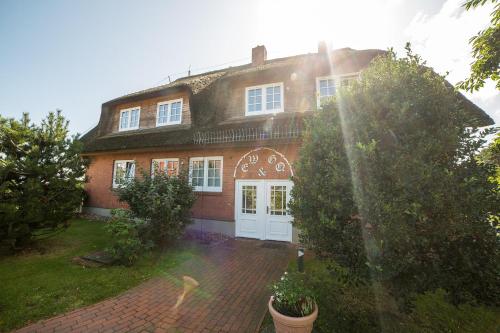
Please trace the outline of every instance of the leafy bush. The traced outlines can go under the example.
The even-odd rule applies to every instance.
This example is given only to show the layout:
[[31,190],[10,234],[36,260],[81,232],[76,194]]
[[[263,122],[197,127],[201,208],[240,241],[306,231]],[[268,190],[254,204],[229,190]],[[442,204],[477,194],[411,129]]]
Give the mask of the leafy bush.
[[391,318],[397,317],[397,308],[392,304],[389,296],[381,292],[375,294],[375,290],[382,291],[382,289],[365,283],[347,270],[332,261],[322,261],[316,260],[306,263],[306,270],[308,285],[316,296],[316,300],[319,310],[317,319],[315,323],[315,331],[322,333],[347,332],[381,332],[381,318],[383,316]]
[[315,331],[322,333],[349,332],[465,332],[495,332],[496,328],[500,327],[499,310],[467,304],[456,306],[450,303],[446,294],[443,290],[439,289],[435,292],[413,295],[409,301],[408,313],[401,312],[395,300],[379,282],[368,283],[360,279],[344,268],[333,261],[327,260],[311,260],[306,263],[307,286],[315,296],[319,311],[314,327]]
[[143,170],[141,177],[137,177],[127,183],[116,191],[120,200],[126,202],[129,206],[132,213],[132,217],[144,220],[144,227],[141,236],[142,240],[151,240],[157,245],[164,245],[168,242],[181,236],[186,226],[191,223],[190,210],[195,201],[195,197],[192,188],[189,183],[186,173],[182,172],[179,176],[170,176],[164,173],[159,173],[153,176]]
[[456,306],[446,301],[447,296],[444,290],[439,289],[435,292],[418,295],[413,303],[414,309],[407,319],[407,324],[406,331],[413,332],[424,332],[479,333],[496,332],[500,327],[500,318],[498,312],[483,306],[474,306],[467,304]]
[[308,287],[308,283],[306,280],[306,275],[302,273],[296,272],[289,273],[285,272],[281,279],[273,284],[271,288],[273,293],[273,307],[279,312],[284,315],[292,317],[303,317],[312,314],[315,308],[314,297],[312,291]]
[[349,88],[338,90],[337,99],[319,111],[308,124],[296,169],[291,206],[295,225],[301,229],[302,240],[320,255],[334,259],[357,276],[380,283],[399,298],[407,298],[412,294],[444,288],[455,303],[477,300],[484,303],[497,304],[500,299],[500,248],[495,228],[491,224],[491,217],[500,215],[499,187],[488,180],[495,174],[494,166],[477,162],[477,151],[484,143],[485,132],[478,131],[471,116],[463,107],[455,91],[443,78],[434,73],[409,51],[407,58],[399,59],[391,52],[375,61]]
[[34,238],[44,236],[67,227],[68,221],[75,213],[82,203],[83,187],[85,179],[85,162],[80,156],[82,145],[77,136],[68,137],[68,121],[58,112],[49,114],[40,126],[32,124],[26,113],[21,120],[7,119],[0,116],[0,243],[6,244],[11,248],[21,247]]
[[113,241],[113,245],[105,250],[119,263],[126,265],[132,265],[140,256],[142,252],[150,249],[154,246],[151,241],[143,240],[141,238],[141,233],[145,226],[144,220],[136,219],[132,219],[128,211],[120,209],[112,210],[112,219],[106,222],[105,231],[111,234]]

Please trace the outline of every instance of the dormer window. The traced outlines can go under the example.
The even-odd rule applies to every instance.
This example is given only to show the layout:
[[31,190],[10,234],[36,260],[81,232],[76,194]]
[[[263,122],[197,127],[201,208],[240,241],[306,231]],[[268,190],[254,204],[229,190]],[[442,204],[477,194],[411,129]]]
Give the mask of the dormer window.
[[181,124],[182,119],[182,115],[183,99],[175,99],[177,100],[172,100],[158,103],[157,110],[156,126],[163,126],[168,125]]
[[316,84],[317,106],[319,108],[321,108],[321,104],[336,94],[337,87],[341,87],[348,86],[350,82],[358,78],[358,73],[350,74],[336,76],[330,76],[320,77],[316,78]]
[[326,77],[321,77],[317,78],[317,105],[319,109],[321,107],[321,103],[330,98],[334,96],[336,91],[336,80],[333,76],[330,76]]
[[268,114],[282,112],[284,111],[283,104],[283,83],[274,83],[265,85],[249,87],[246,88],[246,110],[245,115],[247,116],[263,114]]
[[135,107],[133,108],[125,109],[120,111],[119,131],[123,131],[137,129],[139,128],[140,112],[140,107]]

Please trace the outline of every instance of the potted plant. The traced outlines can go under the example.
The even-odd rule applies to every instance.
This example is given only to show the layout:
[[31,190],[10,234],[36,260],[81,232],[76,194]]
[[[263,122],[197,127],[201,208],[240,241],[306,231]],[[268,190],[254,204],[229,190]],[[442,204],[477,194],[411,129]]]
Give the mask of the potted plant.
[[278,282],[274,283],[271,287],[273,293],[268,304],[269,310],[274,323],[276,333],[311,333],[314,321],[316,320],[318,313],[318,308],[312,290],[307,287],[306,278],[305,274],[297,272],[289,273],[285,273]]

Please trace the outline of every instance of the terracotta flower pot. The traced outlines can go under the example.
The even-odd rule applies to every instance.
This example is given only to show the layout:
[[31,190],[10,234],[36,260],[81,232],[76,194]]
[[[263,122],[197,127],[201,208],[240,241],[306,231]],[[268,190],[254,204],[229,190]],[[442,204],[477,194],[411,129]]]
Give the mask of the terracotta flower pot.
[[275,310],[272,304],[274,299],[275,298],[271,297],[268,304],[268,307],[274,323],[276,333],[310,333],[312,330],[314,321],[316,320],[318,313],[318,308],[316,304],[315,304],[313,313],[307,316],[303,317],[290,317],[282,314]]

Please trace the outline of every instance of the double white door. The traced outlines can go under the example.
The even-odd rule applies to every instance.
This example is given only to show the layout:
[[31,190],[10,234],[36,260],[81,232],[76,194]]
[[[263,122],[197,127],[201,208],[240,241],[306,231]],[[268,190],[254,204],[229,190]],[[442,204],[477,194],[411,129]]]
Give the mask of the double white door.
[[288,203],[290,199],[290,193],[293,183],[287,180],[236,180],[236,202],[235,206],[236,230],[236,237],[243,237],[292,242],[292,227],[291,223],[292,219],[288,211]]

